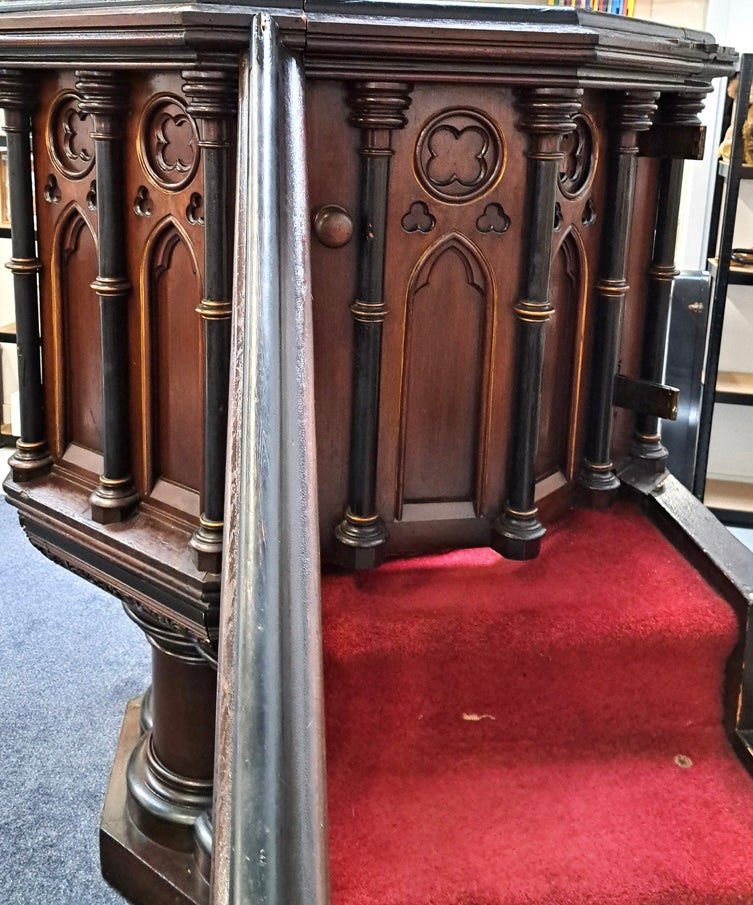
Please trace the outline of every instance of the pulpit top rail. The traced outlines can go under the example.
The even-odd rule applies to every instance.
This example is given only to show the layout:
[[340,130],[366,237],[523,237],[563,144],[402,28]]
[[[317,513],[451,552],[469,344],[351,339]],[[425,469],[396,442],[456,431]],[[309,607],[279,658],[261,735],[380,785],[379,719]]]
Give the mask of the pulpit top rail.
[[67,0],[5,0],[0,25],[0,66],[36,67],[85,65],[95,59],[122,68],[146,65],[159,70],[201,61],[202,54],[235,56],[245,48],[252,14],[265,9],[274,17],[285,45],[303,52],[308,76],[344,78],[377,78],[399,74],[414,80],[459,79],[524,84],[566,83],[624,89],[649,84],[663,91],[730,73],[737,58],[733,50],[718,46],[709,33],[570,8],[506,6],[493,3],[440,3],[435,0],[303,0],[288,3],[206,0],[190,3],[161,0]]

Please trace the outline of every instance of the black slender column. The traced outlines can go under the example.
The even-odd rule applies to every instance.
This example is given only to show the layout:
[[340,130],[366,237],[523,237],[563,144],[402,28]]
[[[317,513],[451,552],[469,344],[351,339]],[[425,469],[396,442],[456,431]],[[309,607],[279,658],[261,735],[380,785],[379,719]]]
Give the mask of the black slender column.
[[127,309],[131,286],[127,274],[124,232],[122,145],[122,127],[128,108],[127,85],[122,74],[100,71],[78,71],[76,87],[81,94],[80,111],[93,117],[92,138],[95,144],[98,235],[98,276],[91,285],[99,297],[102,358],[103,450],[104,468],[97,487],[90,499],[92,520],[102,523],[117,522],[128,516],[138,502],[132,477],[129,414],[129,395]]
[[[657,210],[652,259],[648,274],[647,300],[643,336],[640,378],[659,384],[663,380],[671,296],[674,279],[679,273],[675,265],[675,255],[684,163],[682,158],[665,157],[661,159],[657,203]],[[659,472],[664,471],[668,454],[661,441],[660,419],[652,415],[638,414],[630,454],[652,471]],[[705,87],[691,94],[668,94],[661,97],[659,105],[659,120],[669,126],[696,126],[700,124],[699,114],[707,91]]]
[[200,571],[218,573],[221,567],[230,358],[232,261],[230,251],[230,226],[232,213],[229,186],[230,157],[235,143],[235,124],[238,83],[237,71],[214,70],[201,72],[190,70],[183,72],[184,92],[189,100],[187,110],[197,121],[203,158],[205,251],[204,256],[204,296],[197,310],[203,321],[205,366],[204,373],[204,464],[200,523],[190,542]]
[[354,322],[353,392],[352,398],[348,501],[344,517],[335,530],[340,564],[350,568],[370,568],[378,563],[388,533],[376,508],[376,489],[381,352],[383,325],[388,310],[383,294],[387,205],[392,131],[403,127],[407,121],[403,111],[410,105],[411,84],[396,82],[356,82],[349,85],[348,99],[351,109],[350,124],[359,129],[361,134],[360,194],[358,226],[358,272],[357,297],[351,306]]
[[4,112],[7,140],[12,256],[6,266],[13,274],[18,362],[21,434],[10,462],[14,481],[28,481],[47,472],[52,464],[47,445],[44,412],[39,315],[38,271],[42,270],[36,248],[30,134],[32,125],[31,115],[35,102],[36,81],[30,72],[2,69],[0,73],[0,106]]
[[632,221],[638,149],[636,133],[649,129],[656,106],[657,92],[629,91],[616,94],[610,108],[607,184],[610,188],[610,204],[606,206],[599,275],[594,305],[594,324],[592,358],[592,369],[584,463],[578,479],[585,505],[595,508],[608,506],[615,500],[619,484],[611,457],[614,379],[618,371],[624,303],[629,287],[626,280],[627,256]]
[[581,89],[533,88],[522,91],[518,103],[521,114],[520,127],[530,135],[527,171],[528,198],[527,203],[525,266],[522,294],[514,309],[517,316],[516,344],[515,399],[507,499],[503,513],[493,526],[492,545],[507,558],[522,560],[536,557],[544,530],[534,503],[535,483],[534,465],[538,441],[541,387],[546,324],[553,311],[550,301],[550,278],[557,181],[563,157],[561,150],[562,136],[576,129],[573,117],[580,109]]

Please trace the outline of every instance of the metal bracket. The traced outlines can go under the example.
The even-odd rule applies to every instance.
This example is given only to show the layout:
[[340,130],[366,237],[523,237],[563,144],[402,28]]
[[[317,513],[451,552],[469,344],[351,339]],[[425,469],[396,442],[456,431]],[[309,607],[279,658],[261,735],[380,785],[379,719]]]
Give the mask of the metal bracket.
[[679,390],[665,385],[628,377],[619,373],[614,379],[613,402],[615,406],[629,409],[639,414],[652,416],[673,421],[677,418],[678,408]]
[[646,157],[659,157],[679,159],[701,160],[704,154],[706,131],[706,126],[687,124],[673,124],[657,123],[650,130],[638,134],[639,155]]

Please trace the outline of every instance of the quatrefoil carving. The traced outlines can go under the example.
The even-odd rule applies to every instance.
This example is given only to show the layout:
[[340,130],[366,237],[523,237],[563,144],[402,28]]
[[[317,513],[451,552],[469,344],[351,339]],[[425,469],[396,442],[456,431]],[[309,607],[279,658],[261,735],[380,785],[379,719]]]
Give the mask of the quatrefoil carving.
[[189,203],[186,209],[186,216],[189,222],[193,225],[203,225],[204,221],[204,217],[203,198],[201,194],[195,192],[191,194]]
[[43,190],[44,200],[48,203],[59,203],[61,200],[62,194],[56,178],[53,174],[49,174]]
[[137,216],[144,217],[148,217],[152,216],[153,210],[153,204],[147,187],[142,185],[138,187],[136,196],[133,203],[133,208]]
[[408,212],[402,217],[401,224],[403,229],[409,233],[415,232],[428,233],[433,230],[436,224],[436,220],[424,202],[418,201],[412,203]]
[[467,203],[490,190],[501,175],[504,166],[505,154],[504,138],[496,125],[483,113],[475,109],[449,108],[436,114],[423,127],[417,139],[414,154],[414,169],[418,180],[431,195],[446,203]]
[[503,234],[509,229],[511,222],[502,205],[497,203],[491,203],[486,206],[483,213],[476,221],[476,227],[480,233],[492,233]]

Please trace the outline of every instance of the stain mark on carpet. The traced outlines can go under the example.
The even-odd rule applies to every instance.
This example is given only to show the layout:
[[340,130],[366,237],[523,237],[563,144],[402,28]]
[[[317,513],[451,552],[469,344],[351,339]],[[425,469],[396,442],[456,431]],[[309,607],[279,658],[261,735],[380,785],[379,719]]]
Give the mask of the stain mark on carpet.
[[462,717],[463,721],[476,722],[487,719],[492,720],[496,720],[496,717],[490,714],[485,714],[467,713],[463,712]]

